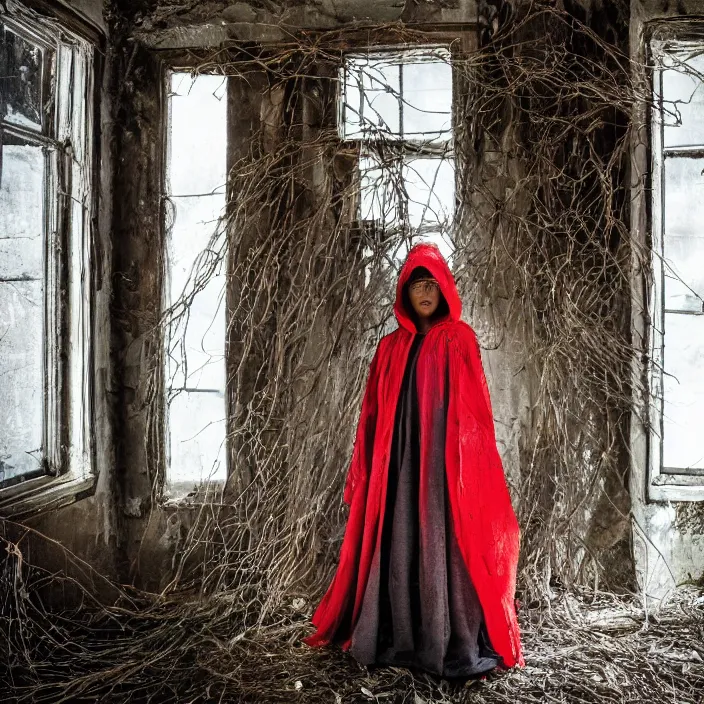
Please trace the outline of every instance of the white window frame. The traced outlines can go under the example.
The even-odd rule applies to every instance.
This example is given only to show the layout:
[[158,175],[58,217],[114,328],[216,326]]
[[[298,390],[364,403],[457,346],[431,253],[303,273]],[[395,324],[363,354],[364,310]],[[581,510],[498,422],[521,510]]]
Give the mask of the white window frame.
[[[165,504],[196,504],[213,498],[223,490],[230,472],[227,434],[228,412],[228,392],[226,378],[224,393],[224,429],[221,449],[223,456],[225,478],[210,477],[200,482],[194,479],[175,481],[169,477],[172,460],[171,450],[173,435],[169,415],[169,402],[175,392],[195,392],[207,394],[219,394],[218,389],[173,389],[168,374],[170,360],[167,346],[175,341],[170,337],[176,327],[170,320],[161,333],[162,357],[162,408],[161,441],[163,445],[163,463],[156,469],[159,473],[159,497]],[[162,221],[164,264],[162,268],[162,314],[176,302],[170,299],[171,265],[170,255],[173,244],[173,233],[167,225],[167,210],[173,199],[192,197],[197,194],[170,194],[170,162],[174,146],[169,135],[172,116],[170,97],[172,78],[174,74],[187,74],[189,70],[164,65],[162,77],[163,103],[166,107],[162,127],[163,134],[162,191]],[[227,331],[226,327],[223,355],[226,372]],[[225,292],[223,304],[225,320],[227,320],[227,290]],[[222,218],[217,225],[213,224],[213,232],[217,229],[222,237]],[[227,255],[221,265],[226,273],[228,265]],[[216,75],[225,82],[229,77],[218,74],[206,74]],[[197,267],[197,257],[192,264],[192,274]],[[226,128],[225,134],[226,140],[230,137]],[[215,195],[209,192],[198,195]],[[228,187],[224,182],[225,192]]]
[[[3,131],[10,135],[44,143],[47,148],[46,197],[44,221],[45,239],[45,331],[57,331],[45,343],[44,460],[46,472],[43,476],[15,481],[0,489],[0,515],[17,517],[60,507],[92,493],[95,485],[94,450],[91,428],[93,387],[92,383],[91,224],[95,206],[93,182],[94,165],[93,114],[95,105],[94,76],[94,43],[54,20],[45,22],[13,0],[8,0],[8,13],[0,12],[0,22],[13,32],[40,44],[54,53],[55,76],[52,87],[53,108],[47,118],[52,124],[40,134],[0,118]],[[70,58],[67,66],[61,61]]]
[[[403,116],[404,109],[401,104],[399,110],[399,124],[400,134],[385,134],[381,139],[376,137],[372,131],[369,135],[347,135],[345,129],[346,125],[345,92],[347,60],[358,58],[382,58],[389,55],[397,55],[403,58],[399,63],[399,83],[403,100],[403,84],[401,78],[400,66],[410,62],[414,55],[431,55],[436,52],[451,56],[450,42],[433,42],[426,44],[400,45],[383,45],[371,47],[365,50],[351,49],[344,53],[340,70],[338,105],[338,133],[343,141],[357,146],[360,160],[374,154],[373,148],[367,149],[365,145],[372,145],[384,140],[389,149],[402,164],[409,158],[427,159],[440,158],[456,163],[454,148],[454,85],[452,90],[449,137],[430,140],[423,140],[406,137],[404,133]],[[362,228],[371,228],[377,234],[383,234],[387,226],[383,223],[379,226],[378,222],[363,220],[360,195],[356,215]],[[408,245],[423,241],[428,241],[428,236],[421,233],[414,235]],[[403,218],[409,205],[405,201],[401,203]]]
[[665,311],[664,292],[663,236],[664,220],[664,165],[666,152],[677,153],[686,151],[693,156],[704,157],[704,145],[690,148],[664,148],[664,127],[662,97],[662,67],[660,60],[665,54],[696,47],[704,51],[704,35],[697,42],[651,39],[649,47],[652,70],[652,80],[651,89],[653,97],[650,116],[652,189],[651,196],[652,211],[651,228],[652,242],[651,259],[653,276],[649,291],[650,311],[647,364],[650,401],[648,407],[650,428],[648,470],[648,499],[652,501],[704,501],[704,471],[690,474],[668,472],[663,469],[663,369],[666,332],[664,326]]

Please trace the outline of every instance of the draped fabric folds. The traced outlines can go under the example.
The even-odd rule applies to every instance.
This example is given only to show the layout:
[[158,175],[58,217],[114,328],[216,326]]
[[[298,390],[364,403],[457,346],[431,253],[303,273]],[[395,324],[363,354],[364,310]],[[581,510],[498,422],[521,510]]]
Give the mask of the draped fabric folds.
[[[394,309],[400,327],[382,339],[371,362],[343,497],[350,509],[337,570],[311,621],[317,630],[303,641],[313,647],[336,643],[362,661],[416,664],[442,674],[469,674],[491,668],[497,660],[504,668],[524,664],[514,601],[520,534],[496,444],[491,404],[476,336],[471,327],[461,320],[461,303],[450,269],[435,245],[421,244],[412,248],[400,272]],[[426,267],[438,281],[450,311],[421,336],[402,300],[403,288],[413,268]],[[426,605],[421,618],[402,614],[403,598],[389,585],[389,569],[407,573],[418,574],[420,585],[403,587],[413,594],[431,595],[440,588],[436,608]],[[398,446],[405,418],[404,408],[415,413],[416,448],[415,477]],[[432,579],[439,564],[443,569],[443,580]],[[403,644],[404,638],[413,643],[412,652]],[[416,563],[404,566],[404,560],[416,559]],[[408,513],[416,505],[418,515]]]

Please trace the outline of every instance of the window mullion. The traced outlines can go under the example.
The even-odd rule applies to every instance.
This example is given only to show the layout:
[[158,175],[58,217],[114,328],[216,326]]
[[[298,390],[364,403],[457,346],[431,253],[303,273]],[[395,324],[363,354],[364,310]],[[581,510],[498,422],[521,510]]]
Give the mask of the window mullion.
[[61,269],[58,253],[62,250],[61,204],[62,198],[55,196],[63,186],[57,149],[45,149],[46,182],[47,186],[45,197],[45,290],[44,294],[45,306],[45,328],[43,337],[44,351],[43,357],[44,361],[45,405],[43,414],[44,420],[44,448],[47,470],[52,474],[59,474],[62,466],[61,448],[62,440],[61,424],[62,390],[60,367],[59,340],[61,325],[60,319]]
[[404,112],[403,108],[404,102],[403,97],[404,93],[403,74],[403,62],[399,62],[399,94],[398,98],[399,110],[399,131],[402,142],[405,134],[404,129]]

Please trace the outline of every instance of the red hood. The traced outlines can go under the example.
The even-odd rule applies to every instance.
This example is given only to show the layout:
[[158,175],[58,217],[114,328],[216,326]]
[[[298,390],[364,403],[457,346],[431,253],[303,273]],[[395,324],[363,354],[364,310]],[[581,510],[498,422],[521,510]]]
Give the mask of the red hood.
[[461,320],[462,305],[451,270],[436,245],[428,243],[420,243],[411,248],[401,269],[397,285],[394,313],[400,325],[413,333],[417,332],[414,322],[404,307],[402,294],[404,286],[414,268],[422,266],[428,269],[437,280],[441,291],[449,306],[449,315],[443,319],[455,321]]

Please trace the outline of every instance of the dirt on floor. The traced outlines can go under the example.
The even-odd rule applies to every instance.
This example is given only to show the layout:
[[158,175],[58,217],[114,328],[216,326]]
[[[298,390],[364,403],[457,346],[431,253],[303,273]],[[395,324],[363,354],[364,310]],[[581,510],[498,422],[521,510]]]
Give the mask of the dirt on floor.
[[313,605],[298,597],[275,612],[265,625],[256,624],[257,598],[244,603],[240,596],[226,593],[203,600],[182,597],[165,599],[140,593],[125,593],[121,606],[95,610],[85,606],[69,615],[43,613],[31,594],[20,595],[11,617],[0,616],[0,650],[11,667],[0,678],[4,702],[296,702],[412,704],[470,702],[500,703],[575,702],[626,702],[696,704],[704,702],[704,591],[690,586],[674,593],[658,605],[602,593],[555,593],[543,603],[519,608],[526,667],[490,674],[485,679],[449,681],[403,668],[363,667],[336,646],[313,650],[299,640],[311,631],[309,617]]

